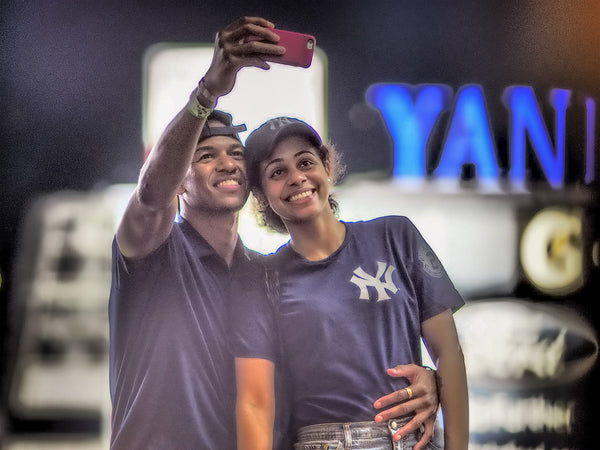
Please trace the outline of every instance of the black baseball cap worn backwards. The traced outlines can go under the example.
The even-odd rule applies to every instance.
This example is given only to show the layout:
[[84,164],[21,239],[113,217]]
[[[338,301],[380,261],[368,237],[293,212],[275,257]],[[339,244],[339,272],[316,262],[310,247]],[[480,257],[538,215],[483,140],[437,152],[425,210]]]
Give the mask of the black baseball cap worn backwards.
[[268,158],[272,153],[276,145],[284,138],[292,135],[296,135],[305,137],[317,148],[321,148],[322,144],[321,136],[309,125],[300,119],[288,117],[278,117],[269,120],[253,131],[246,140],[245,145],[245,155],[248,166],[250,177],[250,182],[252,186],[258,186],[258,164]]
[[[230,136],[241,142],[238,133],[245,131],[247,129],[245,124],[235,125],[237,126],[232,125],[232,118],[231,114],[218,110],[213,110],[207,119],[200,135],[199,141],[212,136]],[[221,126],[210,125],[211,120],[219,122]]]

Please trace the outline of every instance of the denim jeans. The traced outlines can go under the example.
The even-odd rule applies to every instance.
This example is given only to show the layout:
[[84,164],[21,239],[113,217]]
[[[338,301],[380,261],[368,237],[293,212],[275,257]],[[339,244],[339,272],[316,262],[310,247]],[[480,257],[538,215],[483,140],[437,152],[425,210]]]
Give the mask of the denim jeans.
[[[344,450],[349,449],[372,450],[399,450],[412,449],[422,435],[423,429],[418,430],[405,436],[398,441],[393,441],[392,437],[395,432],[411,419],[391,419],[387,423],[365,422],[337,423],[326,423],[307,426],[300,429],[297,434],[297,442],[294,446],[294,450]],[[427,448],[432,450],[443,449],[443,429],[436,423],[434,435]]]

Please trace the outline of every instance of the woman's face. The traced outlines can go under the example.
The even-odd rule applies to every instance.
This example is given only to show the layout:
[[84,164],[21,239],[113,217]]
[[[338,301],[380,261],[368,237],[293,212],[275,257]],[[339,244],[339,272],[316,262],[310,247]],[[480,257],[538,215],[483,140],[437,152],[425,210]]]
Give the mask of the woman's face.
[[326,208],[330,208],[329,203],[330,184],[328,180],[329,168],[324,165],[318,154],[318,150],[305,138],[298,136],[290,136],[279,142],[275,148],[271,156],[260,164],[261,180],[264,195],[271,208],[286,222],[300,222],[310,220],[319,216]]

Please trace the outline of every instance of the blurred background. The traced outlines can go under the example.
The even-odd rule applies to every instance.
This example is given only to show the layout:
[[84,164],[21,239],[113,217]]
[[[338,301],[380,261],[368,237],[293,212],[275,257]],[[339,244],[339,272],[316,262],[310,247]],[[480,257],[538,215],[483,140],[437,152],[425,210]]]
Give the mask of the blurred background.
[[[213,1],[6,1],[0,2],[0,156],[0,345],[0,447],[10,449],[99,449],[108,447],[107,301],[110,282],[110,244],[120,209],[135,182],[149,144],[145,131],[148,109],[148,52],[156,43],[211,45],[218,30],[242,14],[264,16],[280,28],[314,34],[320,51],[320,130],[343,152],[348,171],[338,190],[343,220],[358,220],[385,214],[409,215],[436,252],[468,304],[455,315],[466,357],[470,388],[472,449],[593,448],[594,412],[597,404],[599,301],[598,161],[600,148],[600,4],[595,1],[382,1],[357,2]],[[403,133],[424,123],[399,123],[401,117],[385,109],[373,86],[404,85],[400,90],[416,102],[421,92],[414,86],[443,86],[444,102],[423,141],[424,169],[409,177],[400,170],[399,158],[419,146],[402,141]],[[545,134],[535,135],[532,122],[523,126],[524,157],[522,177],[514,168],[516,108],[507,103],[513,86],[529,87],[537,103],[530,116],[539,117]],[[245,243],[261,251],[271,251],[283,238],[257,232],[246,212],[241,223]],[[479,157],[491,148],[496,155],[496,173],[486,175]],[[462,155],[457,173],[441,174],[445,155]],[[566,112],[561,120],[556,104],[557,92],[568,92]],[[175,103],[181,107],[203,72],[198,72]],[[478,146],[472,133],[484,129],[493,141]],[[564,141],[564,157],[544,157],[544,142],[557,154]],[[466,87],[474,87],[475,96],[469,105]],[[561,174],[559,183],[550,182],[557,169]],[[479,99],[484,109],[469,112]]]

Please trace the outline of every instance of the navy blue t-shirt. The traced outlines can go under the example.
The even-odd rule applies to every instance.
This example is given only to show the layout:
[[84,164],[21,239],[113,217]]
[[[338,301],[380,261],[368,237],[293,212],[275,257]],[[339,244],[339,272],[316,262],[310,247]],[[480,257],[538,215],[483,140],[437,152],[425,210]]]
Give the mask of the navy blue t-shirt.
[[[110,332],[110,387],[113,406],[111,449],[236,449],[234,404],[235,400],[235,376],[232,356],[228,347],[227,304],[231,275],[226,263],[188,223],[175,224],[166,242],[150,255],[140,260],[126,260],[113,241],[113,276],[109,306]],[[231,272],[253,254],[238,243]]]
[[455,311],[464,303],[433,251],[406,217],[391,216],[364,222],[345,223],[346,235],[343,244],[328,258],[318,261],[310,261],[298,254],[287,244],[266,260],[278,281],[267,288],[266,277],[258,275],[256,265],[244,269],[248,275],[236,274],[232,295],[232,344],[234,356],[266,358],[284,365],[287,385],[292,397],[293,429],[314,423],[365,421],[372,420],[377,412],[372,405],[375,399],[405,387],[406,379],[387,376],[386,369],[400,364],[421,363],[421,322],[449,309]]

